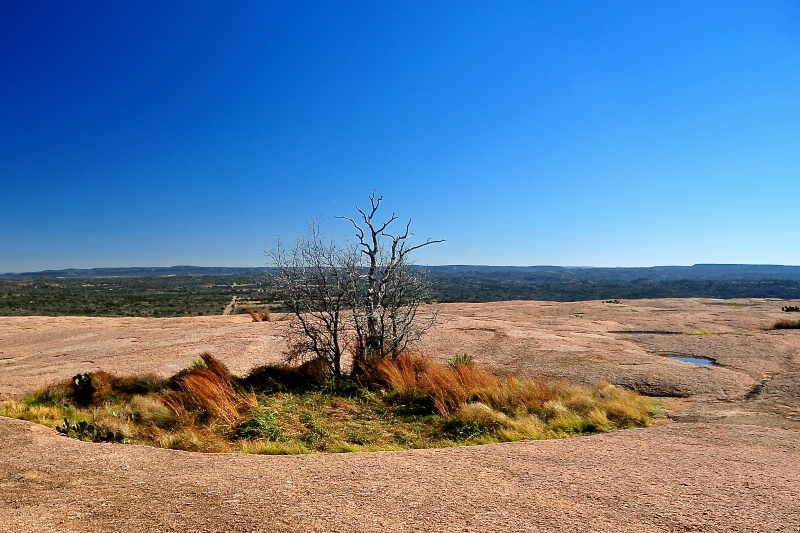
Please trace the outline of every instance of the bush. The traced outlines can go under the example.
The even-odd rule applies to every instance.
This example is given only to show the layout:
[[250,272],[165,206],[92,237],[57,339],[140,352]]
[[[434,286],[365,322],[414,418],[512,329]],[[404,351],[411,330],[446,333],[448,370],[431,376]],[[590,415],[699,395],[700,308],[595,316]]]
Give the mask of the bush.
[[246,377],[237,380],[238,384],[246,389],[250,389],[259,392],[267,393],[287,391],[296,392],[315,390],[322,388],[327,384],[330,374],[323,361],[313,359],[298,366],[283,364],[271,364],[252,368]]
[[112,375],[103,371],[75,375],[72,379],[70,395],[76,404],[82,407],[86,407],[92,405],[100,405],[106,401],[112,393],[116,378]]
[[796,321],[788,320],[779,320],[774,324],[772,329],[800,329],[800,320],[794,320]]

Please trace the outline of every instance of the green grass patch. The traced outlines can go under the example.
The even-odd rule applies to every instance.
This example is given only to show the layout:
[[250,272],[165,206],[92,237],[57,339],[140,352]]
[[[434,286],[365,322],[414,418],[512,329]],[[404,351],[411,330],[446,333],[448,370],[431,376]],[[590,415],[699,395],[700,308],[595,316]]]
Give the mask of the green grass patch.
[[131,443],[192,451],[279,454],[397,450],[554,438],[648,425],[660,408],[650,399],[606,383],[583,389],[566,383],[495,376],[481,369],[468,356],[456,356],[443,365],[427,357],[404,356],[383,362],[363,381],[337,380],[319,371],[319,365],[258,367],[244,377],[232,376],[224,364],[205,353],[199,362],[167,379],[151,376],[116,376],[102,371],[78,375],[19,399],[0,404],[0,415],[32,421],[49,426],[68,436],[89,441]]

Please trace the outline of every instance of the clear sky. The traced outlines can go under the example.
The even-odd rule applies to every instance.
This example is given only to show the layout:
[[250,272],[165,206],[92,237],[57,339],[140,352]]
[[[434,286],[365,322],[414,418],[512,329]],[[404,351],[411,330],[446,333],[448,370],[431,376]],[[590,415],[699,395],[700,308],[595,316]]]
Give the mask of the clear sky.
[[385,196],[385,213],[412,219],[416,238],[444,238],[447,242],[419,250],[418,264],[638,266],[732,263],[800,264],[800,3],[793,1],[467,1],[300,1],[0,0],[0,272],[120,266],[259,266],[278,235],[290,242],[315,218],[334,239],[353,232],[335,215],[353,215],[373,190]]

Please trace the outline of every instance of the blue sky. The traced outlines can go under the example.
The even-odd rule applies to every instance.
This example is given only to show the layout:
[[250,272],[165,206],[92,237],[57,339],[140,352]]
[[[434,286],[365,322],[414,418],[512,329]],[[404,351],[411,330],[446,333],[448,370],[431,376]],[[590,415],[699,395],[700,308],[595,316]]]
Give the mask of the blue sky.
[[447,239],[445,243],[419,250],[418,264],[639,266],[732,263],[800,264],[800,3],[775,1],[422,1],[304,2],[232,1],[1,1],[0,12],[0,272],[80,267],[199,265],[259,266],[278,235],[290,242],[314,219],[336,240],[353,232],[335,215],[353,215],[374,190],[385,196],[384,213],[412,219],[415,236]]

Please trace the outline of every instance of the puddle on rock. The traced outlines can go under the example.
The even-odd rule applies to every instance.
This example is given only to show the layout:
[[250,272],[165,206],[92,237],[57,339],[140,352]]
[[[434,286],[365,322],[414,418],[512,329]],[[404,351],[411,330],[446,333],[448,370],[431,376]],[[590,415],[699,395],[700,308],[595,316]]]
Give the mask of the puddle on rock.
[[704,366],[714,366],[715,362],[713,359],[701,357],[692,356],[676,355],[666,355],[671,359],[675,360],[689,363]]

